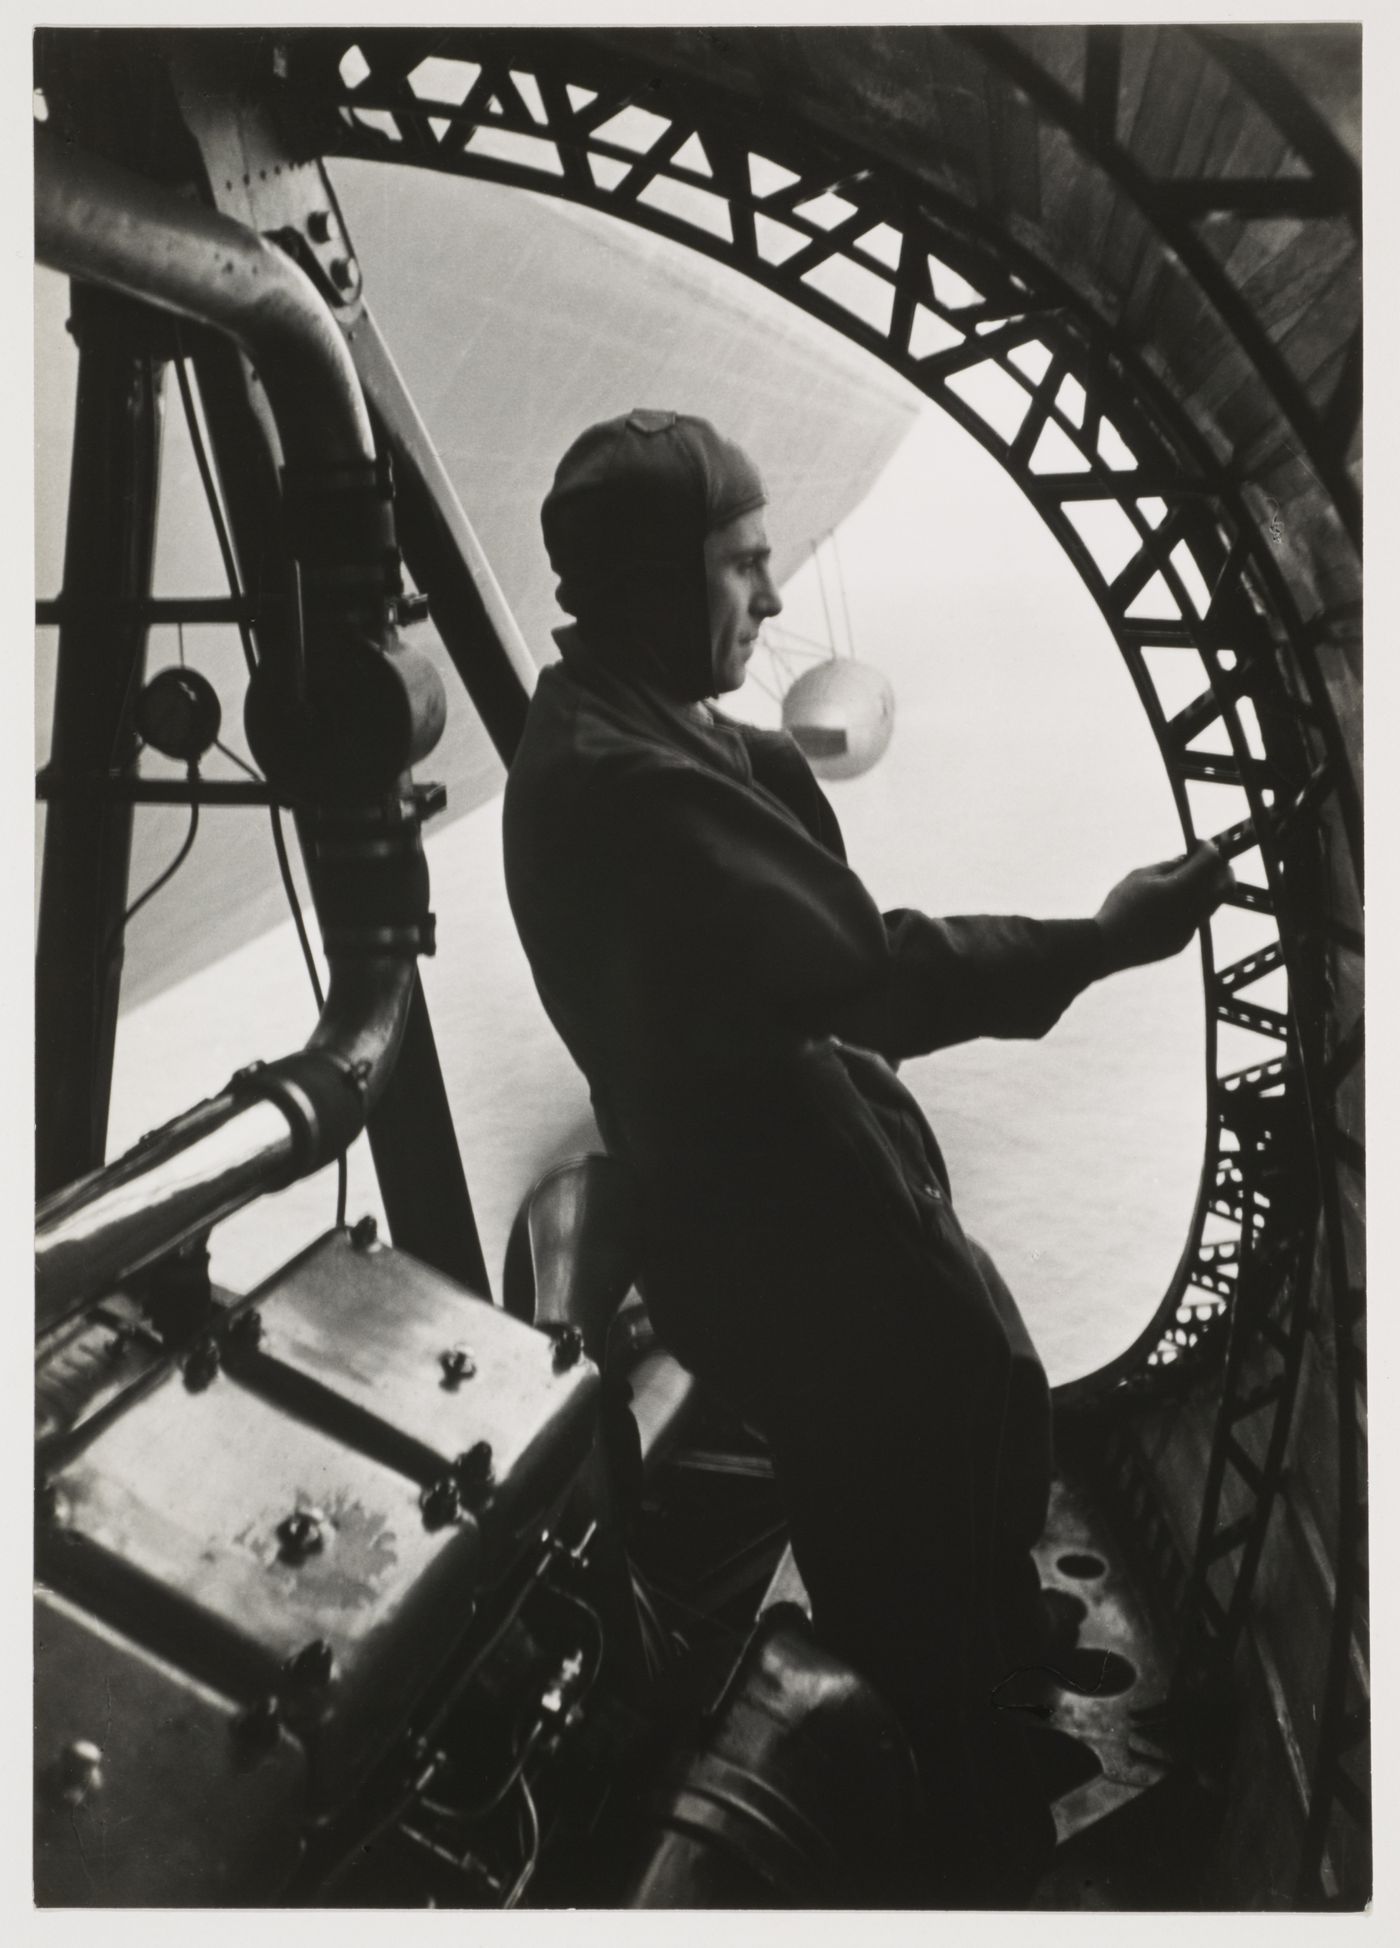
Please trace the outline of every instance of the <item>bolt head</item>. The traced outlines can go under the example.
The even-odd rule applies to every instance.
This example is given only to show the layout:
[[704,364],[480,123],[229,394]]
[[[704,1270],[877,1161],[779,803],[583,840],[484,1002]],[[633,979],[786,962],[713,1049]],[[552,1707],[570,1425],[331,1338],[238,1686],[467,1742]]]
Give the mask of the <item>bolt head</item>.
[[556,1371],[566,1371],[576,1364],[584,1353],[583,1338],[578,1327],[571,1325],[563,1327],[554,1340],[553,1363]]
[[65,1746],[59,1758],[58,1771],[58,1789],[61,1802],[72,1808],[80,1807],[103,1788],[102,1764],[103,1756],[101,1748],[89,1739],[77,1739]]
[[287,1661],[286,1669],[288,1677],[299,1690],[309,1691],[322,1689],[329,1683],[334,1671],[334,1654],[330,1644],[323,1639],[313,1639]]
[[457,1482],[449,1475],[441,1478],[424,1489],[420,1496],[420,1506],[425,1524],[430,1530],[443,1527],[454,1521],[460,1512],[460,1500]]
[[186,1388],[193,1393],[204,1390],[213,1382],[220,1370],[220,1350],[214,1339],[204,1339],[197,1343],[184,1362],[183,1375]]
[[453,1465],[452,1475],[462,1499],[470,1503],[481,1500],[494,1481],[494,1458],[491,1444],[483,1439],[457,1457]]
[[263,1752],[276,1742],[280,1721],[280,1705],[276,1695],[269,1694],[250,1705],[232,1721],[231,1732],[236,1741],[247,1753]]
[[264,1328],[261,1314],[256,1308],[237,1315],[229,1329],[229,1337],[240,1351],[253,1351],[264,1338]]
[[54,1528],[66,1527],[71,1512],[68,1498],[63,1494],[55,1483],[44,1481],[36,1486],[36,1517],[39,1523]]
[[276,1527],[280,1558],[288,1563],[297,1564],[322,1551],[325,1543],[324,1527],[325,1519],[318,1509],[298,1509],[283,1519]]
[[456,1345],[439,1354],[439,1362],[443,1375],[443,1385],[453,1387],[464,1381],[475,1377],[478,1369],[470,1349],[462,1345]]

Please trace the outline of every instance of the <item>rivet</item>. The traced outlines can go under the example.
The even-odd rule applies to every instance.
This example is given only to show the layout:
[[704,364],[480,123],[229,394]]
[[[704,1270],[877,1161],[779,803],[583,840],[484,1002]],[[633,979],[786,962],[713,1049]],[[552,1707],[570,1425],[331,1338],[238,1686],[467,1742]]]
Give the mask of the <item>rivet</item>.
[[377,1221],[371,1213],[356,1221],[350,1232],[350,1242],[356,1251],[367,1251],[376,1244],[378,1238]]

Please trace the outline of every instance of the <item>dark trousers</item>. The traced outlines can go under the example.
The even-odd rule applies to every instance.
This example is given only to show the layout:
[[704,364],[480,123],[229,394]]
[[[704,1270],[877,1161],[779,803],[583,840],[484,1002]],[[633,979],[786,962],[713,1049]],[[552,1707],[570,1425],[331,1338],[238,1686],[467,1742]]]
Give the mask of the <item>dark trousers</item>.
[[1050,1407],[1046,1377],[1010,1294],[987,1254],[966,1238],[945,1197],[924,1190],[912,1220],[848,1201],[838,1213],[811,1208],[807,1226],[774,1225],[752,1211],[705,1229],[668,1227],[652,1241],[647,1296],[658,1331],[696,1375],[760,1425],[770,1442],[799,1564],[821,1640],[877,1684],[921,1741],[956,1743],[996,1711],[1007,1679],[1043,1655],[1039,1584],[1030,1552],[1046,1520],[1051,1464]]

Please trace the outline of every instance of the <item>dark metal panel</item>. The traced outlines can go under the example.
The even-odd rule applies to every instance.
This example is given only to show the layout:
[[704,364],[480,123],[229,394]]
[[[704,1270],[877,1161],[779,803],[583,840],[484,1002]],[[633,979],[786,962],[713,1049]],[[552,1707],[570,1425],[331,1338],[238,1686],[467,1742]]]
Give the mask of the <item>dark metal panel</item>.
[[1333,179],[1343,197],[1354,204],[1359,198],[1360,104],[1360,32],[1356,23],[1292,24],[1288,25],[1195,27],[1188,29],[1208,47],[1211,54],[1260,105],[1303,158],[1312,174]]

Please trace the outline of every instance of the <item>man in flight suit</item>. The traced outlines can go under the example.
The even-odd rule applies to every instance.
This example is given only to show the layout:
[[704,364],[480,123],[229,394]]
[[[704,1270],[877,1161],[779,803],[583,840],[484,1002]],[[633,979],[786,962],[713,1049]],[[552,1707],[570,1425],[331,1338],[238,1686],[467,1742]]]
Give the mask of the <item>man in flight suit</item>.
[[686,1366],[766,1431],[819,1637],[877,1684],[906,1720],[929,1789],[955,1826],[995,1828],[1001,1817],[980,1756],[1007,1677],[1044,1657],[1044,1622],[1031,1551],[1045,1520],[1050,1473],[1049,1389],[1022,1322],[991,1261],[960,1229],[938,1143],[894,1065],[976,1036],[1041,1037],[1091,981],[1180,950],[1221,897],[1230,874],[1212,847],[1126,877],[1092,918],[1067,921],[881,913],[846,860],[838,821],[792,738],[725,721],[705,700],[740,687],[761,626],[782,607],[770,574],[762,482],[750,459],[698,417],[639,410],[588,429],[565,454],[541,513],[545,540],[571,626],[559,632],[562,661],[542,672],[505,796],[505,865],[510,903],[545,1009],[589,1082],[602,1138],[635,1181],[645,1241],[641,1284],[657,1333]]

